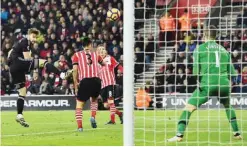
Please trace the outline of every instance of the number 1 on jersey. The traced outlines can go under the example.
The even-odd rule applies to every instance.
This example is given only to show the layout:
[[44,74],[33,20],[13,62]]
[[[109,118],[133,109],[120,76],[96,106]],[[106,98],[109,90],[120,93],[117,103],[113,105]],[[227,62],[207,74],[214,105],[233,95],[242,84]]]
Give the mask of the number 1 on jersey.
[[217,51],[215,51],[215,55],[216,59],[215,57],[216,61],[216,67],[219,67],[219,63],[220,65],[219,60],[219,52]]

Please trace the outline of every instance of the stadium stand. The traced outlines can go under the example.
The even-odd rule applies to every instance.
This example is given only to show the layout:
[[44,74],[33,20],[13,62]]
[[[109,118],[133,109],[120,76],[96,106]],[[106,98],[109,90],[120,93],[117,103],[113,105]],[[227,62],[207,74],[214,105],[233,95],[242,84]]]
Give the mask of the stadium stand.
[[[32,0],[12,1],[2,0],[1,17],[2,24],[1,33],[1,75],[1,95],[16,93],[9,81],[8,66],[6,62],[6,57],[15,39],[19,39],[26,34],[27,30],[32,27],[36,27],[41,30],[42,34],[39,39],[40,43],[33,46],[35,53],[34,57],[40,57],[48,59],[48,61],[53,63],[61,69],[65,71],[71,68],[71,61],[70,57],[77,51],[83,49],[80,38],[88,36],[94,40],[94,47],[98,44],[106,44],[108,52],[112,55],[123,65],[123,45],[122,41],[123,35],[123,17],[116,23],[106,21],[105,17],[108,9],[112,7],[116,7],[122,11],[123,3],[116,0],[107,1],[103,0],[86,1],[70,0],[64,2],[52,0]],[[189,76],[184,79],[184,73],[191,74],[191,65],[192,59],[188,52],[193,52],[197,45],[195,40],[191,40],[191,36],[200,40],[201,33],[188,34],[176,42],[174,46],[160,46],[155,40],[159,40],[159,34],[154,32],[159,30],[158,23],[153,19],[155,2],[147,0],[145,5],[142,0],[136,0],[136,22],[135,26],[136,30],[136,37],[135,52],[136,56],[135,75],[135,91],[145,83],[152,83],[146,87],[156,87],[155,89],[162,89],[156,93],[179,92],[191,92],[195,86],[194,78]],[[247,36],[246,25],[246,9],[240,9],[236,8],[231,10],[224,16],[225,22],[221,24],[221,28],[233,27],[235,31],[227,31],[219,40],[226,40],[221,44],[232,52],[232,57],[236,68],[239,72],[239,76],[238,80],[234,81],[232,92],[247,92],[245,76],[246,71],[247,53],[247,45],[246,41]],[[45,73],[39,70],[27,75],[27,86],[29,86],[29,92],[36,94],[41,94],[40,88],[42,84],[46,87],[50,86],[52,90],[50,94],[54,93],[56,88],[62,85],[62,80],[55,75]],[[122,85],[122,75],[116,72],[118,83]],[[74,88],[69,80],[65,89]],[[184,60],[188,61],[188,66],[183,65]],[[181,86],[175,88],[174,84],[181,84]],[[242,4],[236,2],[235,6],[241,6]],[[230,44],[229,40],[231,37],[234,41]],[[166,4],[158,4],[163,6],[170,3],[168,0]],[[174,70],[175,65],[179,66],[175,72]],[[143,51],[150,52],[144,56]],[[150,9],[144,10],[144,5]],[[156,12],[157,17],[162,13]],[[181,75],[180,77],[173,74],[176,73]],[[145,16],[146,20],[141,22]],[[166,60],[166,65],[162,64]],[[163,67],[162,71],[158,70]],[[160,85],[168,85],[166,87]],[[231,51],[229,46],[232,46]],[[35,73],[38,72],[38,77]]]
[[[40,30],[42,34],[39,38],[38,43],[33,46],[34,58],[40,57],[46,59],[55,65],[62,71],[66,71],[72,68],[71,61],[71,57],[73,53],[83,49],[81,39],[86,36],[92,39],[95,48],[98,44],[104,44],[111,55],[113,55],[122,65],[123,43],[123,16],[118,21],[110,22],[106,20],[106,12],[112,8],[118,8],[123,15],[123,5],[122,1],[114,0],[65,0],[61,1],[53,0],[15,0],[11,1],[5,0],[1,0],[1,20],[2,24],[1,31],[1,76],[1,95],[17,93],[16,91],[10,83],[8,71],[9,69],[6,60],[8,52],[11,48],[15,40],[19,40],[26,34],[28,29],[34,27]],[[27,80],[26,85],[30,94],[74,94],[73,85],[71,80],[63,81],[58,76],[51,73],[46,73],[39,69],[26,76]],[[116,72],[118,84],[122,84],[122,75]]]

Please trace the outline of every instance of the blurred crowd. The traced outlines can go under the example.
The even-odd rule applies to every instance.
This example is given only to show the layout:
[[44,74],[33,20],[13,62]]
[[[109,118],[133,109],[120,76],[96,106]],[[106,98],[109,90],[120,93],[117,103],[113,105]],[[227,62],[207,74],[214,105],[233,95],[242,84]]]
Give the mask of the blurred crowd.
[[[154,80],[147,83],[148,87],[148,91],[151,93],[175,93],[173,92],[182,93],[192,93],[197,86],[197,81],[196,77],[192,75],[193,65],[193,51],[202,43],[201,38],[201,33],[190,34],[190,37],[188,37],[188,34],[185,34],[184,40],[181,40],[174,45],[171,53],[167,60],[165,65],[161,66],[158,71],[154,76]],[[247,30],[239,29],[234,30],[236,31],[229,31],[225,37],[218,37],[217,42],[221,44],[226,50],[230,52],[233,64],[238,74],[237,78],[232,78],[232,93],[247,93]],[[191,38],[189,40],[186,38]]]
[[247,9],[245,8],[244,7],[241,11],[241,12],[237,17],[236,24],[238,28],[243,28],[241,27],[246,28],[247,26]]
[[[38,38],[38,42],[33,45],[31,50],[32,50],[34,58],[39,58],[46,59],[57,67],[63,72],[64,72],[72,68],[71,59],[72,54],[83,49],[81,39],[86,36],[92,39],[94,49],[97,45],[102,44],[107,48],[108,54],[112,55],[121,64],[123,64],[123,16],[117,21],[108,21],[106,18],[107,11],[112,8],[118,8],[123,15],[123,4],[122,0],[41,0],[2,0],[1,3],[1,47],[1,95],[16,93],[16,89],[10,84],[9,68],[6,61],[7,56],[14,42],[22,38],[27,32],[29,28],[36,28],[40,30],[41,34]],[[61,80],[59,76],[52,73],[46,73],[45,70],[38,69],[26,75],[26,85],[29,94],[61,94],[74,95],[74,87],[71,79],[65,80]],[[122,74],[116,71],[116,76],[117,84],[122,85]]]
[[[109,9],[116,8],[123,14],[123,2],[119,0],[20,0],[1,0],[1,21],[2,25],[1,30],[1,94],[9,94],[17,92],[10,83],[9,70],[6,60],[8,52],[15,41],[20,39],[26,34],[28,29],[34,27],[40,30],[41,34],[38,39],[38,43],[33,45],[32,50],[35,58],[41,58],[46,59],[64,72],[72,68],[71,61],[71,57],[75,51],[83,50],[81,39],[86,36],[92,39],[94,48],[101,44],[105,45],[109,54],[115,57],[120,64],[123,64],[123,16],[119,20],[114,22],[106,20],[106,14]],[[192,74],[193,52],[202,42],[202,32],[195,30],[191,32],[191,24],[186,20],[191,19],[186,9],[183,15],[177,21],[179,22],[176,40],[174,36],[175,26],[175,20],[168,11],[162,14],[159,22],[160,28],[159,43],[157,43],[155,34],[148,34],[144,44],[144,36],[138,31],[144,27],[144,19],[150,19],[155,12],[155,1],[151,0],[135,0],[135,46],[134,50],[135,54],[135,80],[138,80],[138,75],[148,70],[149,66],[155,58],[155,54],[163,47],[172,47],[172,52],[164,65],[159,68],[152,81],[147,81],[145,89],[150,93],[171,93],[175,92],[186,93],[191,93],[196,87],[196,79]],[[236,20],[236,28],[231,31],[228,31],[226,36],[217,38],[219,42],[231,53],[234,66],[240,75],[237,78],[232,80],[232,92],[247,92],[247,33],[246,29],[247,23],[247,9],[242,9]],[[74,94],[74,90],[72,80],[61,80],[58,75],[51,73],[47,73],[43,70],[39,69],[32,72],[26,76],[27,81],[26,83],[29,93],[34,94]],[[116,76],[117,84],[123,85],[123,78],[122,74],[116,71]]]

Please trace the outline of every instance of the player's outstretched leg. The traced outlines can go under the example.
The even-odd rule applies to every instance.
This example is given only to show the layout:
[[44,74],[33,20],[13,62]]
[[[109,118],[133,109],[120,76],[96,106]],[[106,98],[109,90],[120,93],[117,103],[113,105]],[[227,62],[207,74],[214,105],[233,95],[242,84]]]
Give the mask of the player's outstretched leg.
[[177,133],[174,137],[167,140],[169,142],[179,142],[183,140],[184,133],[189,122],[189,120],[193,112],[204,103],[208,101],[208,99],[206,97],[207,93],[204,89],[204,91],[197,89],[198,90],[194,91],[191,97],[188,101],[188,104],[186,104],[185,108],[180,117],[177,128]]
[[61,72],[52,64],[47,62],[47,60],[41,59],[37,59],[35,62],[35,66],[36,68],[38,64],[38,67],[45,67],[47,72],[51,72],[55,74],[60,75]]
[[91,98],[91,102],[90,106],[91,110],[91,116],[90,120],[92,128],[97,128],[96,117],[95,119],[98,108],[98,105],[97,98]]
[[82,120],[83,114],[82,109],[83,111],[84,102],[77,100],[76,101],[76,107],[75,116],[77,124],[77,128],[79,132],[82,132],[83,131]]
[[175,137],[174,135],[174,137],[167,140],[169,142],[179,142],[183,140],[183,136],[187,126],[188,125],[191,114],[195,111],[193,110],[196,110],[196,107],[194,105],[188,104],[187,104],[185,108],[180,117],[177,128],[177,133]]
[[227,98],[220,101],[223,105],[224,105],[226,114],[230,124],[231,124],[232,129],[234,133],[234,135],[233,135],[235,139],[241,140],[242,138],[241,134],[240,134],[237,122],[236,114],[234,109],[230,104],[230,100],[231,99]]
[[26,87],[23,87],[18,90],[19,91],[19,95],[17,101],[17,114],[16,121],[24,127],[29,127],[29,125],[25,120],[23,116],[24,103],[26,94]]

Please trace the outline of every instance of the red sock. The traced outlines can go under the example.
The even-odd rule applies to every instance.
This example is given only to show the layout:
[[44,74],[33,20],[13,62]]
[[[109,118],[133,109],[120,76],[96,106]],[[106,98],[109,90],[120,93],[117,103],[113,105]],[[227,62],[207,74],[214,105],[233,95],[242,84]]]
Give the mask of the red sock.
[[116,107],[116,113],[118,116],[122,116],[122,112],[120,112]]
[[82,112],[82,108],[76,108],[75,115],[78,127],[78,128],[82,128],[82,117],[83,113]]
[[91,117],[94,117],[95,118],[97,110],[98,110],[98,103],[96,102],[91,102],[91,107],[90,105],[91,109]]
[[115,117],[116,109],[115,104],[111,104],[110,107],[110,117],[112,122],[115,123]]

